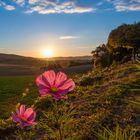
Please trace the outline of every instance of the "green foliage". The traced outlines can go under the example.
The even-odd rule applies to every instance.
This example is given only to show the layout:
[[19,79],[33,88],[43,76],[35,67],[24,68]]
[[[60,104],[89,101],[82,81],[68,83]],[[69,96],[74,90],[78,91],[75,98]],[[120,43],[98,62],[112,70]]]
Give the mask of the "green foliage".
[[110,34],[108,40],[108,44],[112,49],[115,48],[122,47],[128,49],[128,50],[132,48],[136,48],[139,47],[140,40],[139,35],[140,37],[140,23],[136,23],[132,24],[124,24],[113,30]]
[[116,58],[117,59],[120,61],[121,60],[125,57],[124,56],[128,58],[126,59],[130,59],[132,56],[132,52],[133,54],[134,58],[136,53],[140,48],[139,46],[140,42],[140,37],[139,39],[140,33],[140,21],[139,23],[129,24],[124,24],[118,27],[112,31],[109,35],[107,44],[107,48],[111,54],[112,54],[114,59]]
[[102,56],[101,56],[96,59],[95,58],[94,64],[94,68],[101,69],[109,66],[110,64],[110,59],[109,61],[110,57],[109,59],[109,53],[108,52],[104,52],[106,53],[102,54]]
[[137,23],[131,24],[124,24],[111,31],[108,37],[108,40],[106,45],[99,46],[95,49],[96,50],[91,52],[93,55],[94,68],[102,68],[110,66],[115,60],[115,62],[124,63],[129,61],[133,58],[134,61],[136,59],[136,55],[140,50],[140,45],[139,47],[140,41],[140,22]]
[[[52,139],[61,140],[67,137],[73,137],[74,121],[73,117],[77,114],[73,106],[72,106],[67,102],[66,102],[60,101],[62,102],[57,102],[53,103],[53,107],[49,110],[46,112],[47,111],[43,111],[43,115],[40,119],[39,126],[45,130],[46,130],[45,138],[47,139],[51,138]],[[62,105],[63,103],[63,107]]]
[[95,136],[96,135],[98,140],[138,140],[138,138],[136,136],[136,130],[132,128],[131,129],[130,131],[124,130],[118,126],[117,126],[115,131],[109,130],[111,129],[104,128],[103,131],[101,129],[99,132],[95,132]]

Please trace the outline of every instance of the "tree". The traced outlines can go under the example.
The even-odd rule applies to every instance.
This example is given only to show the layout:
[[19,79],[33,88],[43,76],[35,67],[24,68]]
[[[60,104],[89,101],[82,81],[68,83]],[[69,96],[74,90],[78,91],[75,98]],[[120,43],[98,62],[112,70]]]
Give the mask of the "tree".
[[128,61],[132,58],[135,59],[136,54],[140,54],[140,22],[132,24],[124,24],[111,31],[108,37],[107,45],[103,44],[99,46],[93,51],[91,52],[93,56],[94,67],[105,67],[110,65],[111,63],[116,62],[122,63]]
[[135,60],[135,54],[139,51],[140,47],[140,21],[139,23],[135,23],[130,25],[131,24],[124,24],[113,30],[111,32],[109,35],[107,44],[107,48],[110,53],[116,53],[116,51],[119,55],[123,55],[126,56],[127,54],[128,58],[131,54]]
[[98,48],[97,46],[95,50],[91,52],[93,56],[93,58],[94,68],[105,67],[109,65],[109,55],[106,49],[106,48],[105,44],[102,44],[98,46]]

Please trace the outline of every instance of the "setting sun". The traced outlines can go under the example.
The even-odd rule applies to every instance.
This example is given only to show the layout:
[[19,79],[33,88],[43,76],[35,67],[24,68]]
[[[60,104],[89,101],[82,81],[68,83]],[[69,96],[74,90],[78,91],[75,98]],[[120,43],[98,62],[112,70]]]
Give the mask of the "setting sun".
[[53,49],[49,48],[47,48],[42,51],[44,52],[42,52],[44,57],[53,57]]

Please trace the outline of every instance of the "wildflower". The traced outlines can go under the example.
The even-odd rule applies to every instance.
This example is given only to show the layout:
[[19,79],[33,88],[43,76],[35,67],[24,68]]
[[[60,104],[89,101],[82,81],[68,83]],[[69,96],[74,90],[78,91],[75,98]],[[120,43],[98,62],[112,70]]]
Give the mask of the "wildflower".
[[36,124],[35,120],[36,116],[36,112],[33,111],[33,108],[27,108],[26,110],[25,105],[21,105],[19,109],[17,107],[16,110],[16,114],[13,114],[12,116],[13,122],[18,123],[19,123],[19,125],[22,129],[27,126],[31,126]]
[[57,100],[64,98],[66,98],[66,94],[71,91],[75,88],[75,84],[73,80],[72,79],[68,79],[66,74],[65,74],[62,72],[58,72],[57,74],[52,70],[45,72],[36,79],[36,83],[39,88],[39,92],[41,96],[46,96],[51,95]]

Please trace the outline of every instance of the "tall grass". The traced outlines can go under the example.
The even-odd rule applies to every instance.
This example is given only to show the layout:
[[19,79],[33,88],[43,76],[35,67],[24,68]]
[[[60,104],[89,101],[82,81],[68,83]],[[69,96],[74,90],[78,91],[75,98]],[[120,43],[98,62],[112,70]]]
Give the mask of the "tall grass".
[[138,140],[138,138],[136,136],[136,131],[135,129],[131,129],[130,131],[125,130],[119,127],[119,126],[118,124],[115,130],[116,131],[109,130],[111,129],[103,128],[103,130],[99,130],[98,132],[95,132],[95,134],[98,140]]

